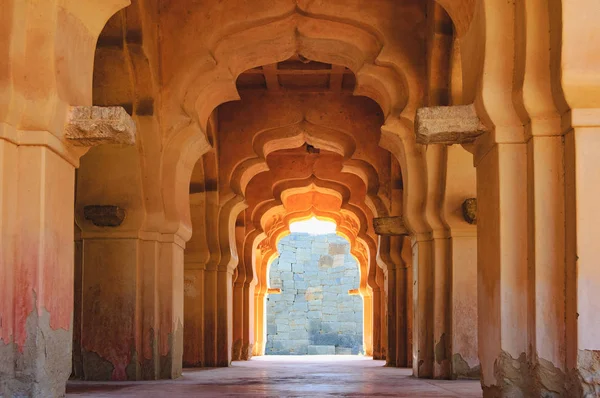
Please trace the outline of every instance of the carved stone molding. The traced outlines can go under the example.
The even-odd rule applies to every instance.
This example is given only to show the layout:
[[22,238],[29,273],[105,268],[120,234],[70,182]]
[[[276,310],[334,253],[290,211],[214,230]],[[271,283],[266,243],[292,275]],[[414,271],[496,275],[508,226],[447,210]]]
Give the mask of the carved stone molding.
[[426,107],[417,109],[415,123],[416,139],[417,143],[424,144],[463,144],[472,142],[480,135],[488,131],[477,115],[475,108],[472,104],[470,105]]
[[381,235],[395,235],[393,236],[409,235],[409,232],[405,226],[402,216],[395,216],[391,217],[382,217],[373,219],[373,224],[376,234]]
[[94,225],[102,227],[116,227],[121,225],[124,220],[126,215],[125,210],[113,205],[90,205],[84,207],[84,218],[92,222]]
[[87,147],[105,144],[117,144],[134,145],[136,138],[136,128],[135,123],[131,117],[123,107],[76,106],[71,108],[67,124],[65,127],[65,138],[74,145]]

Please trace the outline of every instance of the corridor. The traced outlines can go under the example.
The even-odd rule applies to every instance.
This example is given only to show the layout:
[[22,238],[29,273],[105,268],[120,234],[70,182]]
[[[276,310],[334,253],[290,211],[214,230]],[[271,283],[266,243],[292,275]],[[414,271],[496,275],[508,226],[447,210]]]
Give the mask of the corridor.
[[480,381],[462,380],[429,380],[412,378],[410,369],[384,367],[385,361],[375,361],[369,358],[357,356],[261,356],[248,361],[235,362],[229,368],[196,369],[184,371],[183,376],[176,380],[163,380],[152,382],[69,382],[67,389],[67,397],[142,397],[146,398],[161,397],[209,397],[236,396],[259,397],[324,397],[339,396],[362,397],[374,396],[403,397],[482,397]]

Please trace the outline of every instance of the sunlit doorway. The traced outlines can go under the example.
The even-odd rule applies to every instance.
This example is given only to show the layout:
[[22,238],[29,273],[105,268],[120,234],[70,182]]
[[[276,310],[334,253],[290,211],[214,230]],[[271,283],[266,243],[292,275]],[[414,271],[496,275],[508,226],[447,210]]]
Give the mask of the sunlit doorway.
[[308,220],[290,224],[291,234],[281,239],[278,245],[279,256],[271,265],[269,273],[271,290],[280,289],[279,294],[270,294],[267,303],[267,336],[265,350],[265,355],[355,355],[363,353],[363,299],[358,293],[360,278],[359,268],[355,259],[350,253],[350,245],[348,241],[335,233],[335,223],[318,220],[314,217]]

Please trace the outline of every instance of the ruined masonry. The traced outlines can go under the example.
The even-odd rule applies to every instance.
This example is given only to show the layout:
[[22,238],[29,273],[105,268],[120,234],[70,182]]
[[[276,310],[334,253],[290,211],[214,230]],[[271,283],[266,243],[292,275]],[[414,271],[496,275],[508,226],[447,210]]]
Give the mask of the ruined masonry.
[[348,291],[359,287],[360,276],[357,264],[351,255],[348,242],[335,234],[313,235],[306,233],[294,233],[280,240],[278,247],[280,255],[271,265],[270,274],[270,288],[281,288],[281,294],[269,294],[267,306],[267,331],[266,354],[287,355],[346,355],[363,353],[363,299],[358,295],[349,296]]

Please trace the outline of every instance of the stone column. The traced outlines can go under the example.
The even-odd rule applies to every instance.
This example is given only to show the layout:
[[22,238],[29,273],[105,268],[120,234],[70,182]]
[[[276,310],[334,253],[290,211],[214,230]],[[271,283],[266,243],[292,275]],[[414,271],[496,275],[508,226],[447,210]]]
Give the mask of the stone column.
[[[178,235],[161,232],[159,227],[149,225],[144,192],[148,193],[148,185],[144,186],[141,154],[137,147],[103,145],[90,151],[82,160],[77,182],[76,215],[81,232],[83,260],[81,286],[81,340],[80,347],[83,378],[89,380],[135,380],[179,377],[181,371],[183,304],[183,241]],[[82,144],[97,141],[102,135],[102,129],[94,136],[79,135],[76,129],[68,129],[67,134]],[[78,127],[82,131],[95,124],[82,113]],[[102,114],[105,119],[116,120],[116,115]],[[131,119],[123,110],[122,114],[133,124]],[[114,128],[121,132],[121,125]]]
[[216,333],[217,341],[217,359],[216,366],[223,367],[229,366],[231,362],[232,333],[233,305],[233,284],[232,280],[233,274],[232,270],[228,269],[219,269],[217,273],[217,291],[216,300],[217,322],[217,329]]
[[[428,214],[428,219],[434,228],[436,261],[435,280],[434,330],[435,335],[436,377],[447,378],[463,376],[477,376],[477,339],[472,337],[476,334],[477,312],[477,296],[472,286],[477,284],[475,265],[475,249],[477,231],[474,226],[470,228],[465,219],[456,215],[462,213],[461,207],[464,200],[474,196],[475,184],[474,170],[471,162],[472,156],[456,145],[442,153],[444,156],[428,156],[433,169],[438,169],[437,185],[430,183],[434,191],[429,193],[433,203],[445,203],[440,213]],[[471,142],[487,130],[478,118],[473,105],[455,106],[422,108],[417,111],[417,141],[426,144],[462,144]],[[500,166],[496,159],[493,166],[489,166],[485,173],[499,174]],[[493,185],[496,180],[488,180],[484,178],[483,182],[486,186]],[[487,230],[478,233],[497,233],[491,228]],[[497,244],[491,238],[486,244],[492,245]],[[495,197],[496,204],[501,200]],[[489,193],[487,188],[482,191]],[[440,162],[443,158],[443,168]]]
[[387,303],[387,342],[386,365],[394,367],[397,366],[397,347],[398,343],[397,318],[398,314],[397,305],[397,298],[399,288],[396,282],[396,265],[393,261],[390,254],[391,249],[390,236],[380,236],[378,247],[380,257],[387,269],[386,287],[387,293],[386,297]]
[[[71,351],[73,300],[73,221],[74,175],[76,160],[56,151],[63,146],[48,132],[30,133],[37,136],[38,144],[32,139],[29,145],[18,145],[17,136],[18,132],[4,123],[0,128],[0,228],[1,232],[0,269],[0,396],[60,397],[64,395],[65,385],[71,370]],[[47,139],[57,145],[53,148],[44,144]]]
[[[65,383],[70,373],[73,315],[74,247],[73,210],[75,167],[82,152],[66,145],[48,131],[20,131],[3,122],[0,126],[0,160],[4,166],[0,196],[2,244],[7,250],[0,250],[0,280],[3,284],[0,308],[0,353],[0,393],[9,396],[57,397],[64,395]],[[87,146],[102,143],[118,142],[131,143],[134,139],[135,127],[131,119],[121,108],[104,109],[88,107],[76,107],[71,110],[64,137],[75,146]]]
[[204,269],[202,263],[191,263],[187,261],[188,254],[186,250],[185,256],[186,260],[184,274],[185,278],[184,297],[184,339],[183,362],[184,367],[204,367]]
[[258,356],[264,355],[266,340],[266,298],[268,286],[267,277],[267,270],[270,264],[270,258],[271,253],[265,248],[261,247],[257,250],[256,263],[256,268],[259,282],[256,287],[254,293],[254,300],[255,337],[255,343],[253,353],[253,355]]
[[387,299],[388,305],[388,350],[386,358],[386,366],[408,367],[408,357],[413,354],[407,352],[408,335],[407,308],[408,303],[407,300],[408,292],[407,267],[401,255],[405,238],[402,236],[381,236],[380,241],[385,250],[389,250],[390,254],[390,260],[388,263],[388,295]]
[[565,177],[566,195],[565,199],[566,239],[566,367],[570,377],[569,391],[578,396],[594,396],[599,394],[600,382],[597,376],[600,365],[600,341],[599,292],[600,275],[598,267],[600,248],[596,238],[599,218],[598,205],[599,190],[598,179],[598,154],[600,150],[600,60],[598,56],[597,42],[600,37],[600,26],[588,20],[590,13],[598,11],[598,3],[591,0],[575,0],[568,2],[562,2],[556,16],[550,14],[555,40],[552,44],[553,49],[560,43],[560,58],[552,66],[553,78],[558,81],[570,112],[563,116],[563,127],[565,133]]
[[597,376],[600,365],[600,294],[600,271],[597,266],[600,255],[600,248],[595,238],[600,219],[597,205],[600,194],[600,187],[598,183],[598,153],[600,153],[600,109],[573,109],[570,116],[572,129],[565,134],[565,166],[567,238],[566,253],[567,265],[566,282],[566,315],[567,325],[566,362],[570,380],[569,388],[575,395],[584,397],[597,395],[600,387]]
[[476,171],[473,165],[473,155],[458,145],[448,146],[448,159],[446,191],[443,210],[445,219],[449,226],[451,250],[449,284],[450,294],[449,299],[450,331],[449,351],[448,356],[452,362],[452,378],[479,378],[480,367],[477,346],[477,246]]
[[[83,12],[79,3],[42,2],[8,0],[3,2],[0,54],[3,60],[0,114],[0,395],[7,397],[20,396],[49,398],[64,396],[65,384],[70,372],[73,308],[73,236],[74,171],[85,148],[77,148],[77,138],[67,145],[65,126],[71,105],[89,105],[91,101],[92,68],[95,44],[101,29],[112,14],[128,4],[127,0],[106,1],[91,1],[85,5],[95,12]],[[104,137],[93,137],[97,143],[110,142],[110,136],[117,131],[104,131]]]
[[426,154],[428,183],[426,211],[425,211],[427,222],[432,227],[433,247],[433,311],[430,315],[433,319],[433,335],[434,353],[433,378],[449,379],[451,375],[450,345],[451,333],[451,294],[451,287],[450,283],[451,277],[451,245],[449,228],[442,214],[446,188],[447,158],[448,149],[446,145],[437,144],[428,146]]
[[204,300],[205,266],[209,256],[205,235],[206,231],[205,222],[205,199],[204,192],[190,194],[190,213],[193,231],[191,239],[187,243],[184,255],[184,278],[185,282],[184,293],[184,340],[183,365],[187,367],[204,367]]
[[433,297],[434,293],[433,278],[433,241],[431,236],[412,236],[413,270],[413,279],[414,283],[413,296],[413,312],[414,316],[413,325],[413,334],[415,341],[413,345],[413,376],[421,378],[429,378],[433,377],[434,350],[433,341]]
[[181,361],[183,338],[183,243],[176,235],[142,232],[98,232],[85,225],[82,232],[83,244],[83,258],[81,348],[84,379],[89,380],[148,380],[179,377],[181,373]]
[[481,158],[477,159],[478,223],[478,294],[479,356],[482,366],[482,386],[486,396],[521,394],[526,391],[527,369],[526,353],[528,348],[527,327],[527,186],[527,144],[515,143],[493,145]]
[[377,267],[377,273],[378,283],[381,287],[380,314],[380,323],[379,328],[381,337],[381,345],[382,359],[386,359],[388,354],[388,327],[387,306],[388,300],[387,295],[387,291],[385,287],[388,277],[387,270],[380,267]]
[[242,349],[244,337],[244,329],[243,325],[244,321],[244,296],[245,274],[241,273],[239,268],[234,275],[233,298],[233,325],[232,323],[233,333],[232,360],[234,361],[242,359]]
[[180,376],[183,335],[183,252],[182,243],[175,238],[170,243],[168,235],[114,238],[83,231],[84,276],[83,280],[81,336],[81,355],[84,380],[151,380],[165,378],[176,378]]
[[243,339],[241,360],[248,360],[252,358],[255,338],[254,315],[255,308],[254,306],[255,284],[251,282],[246,281],[243,290],[243,305],[244,309],[243,328]]

